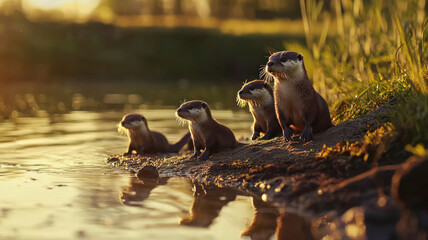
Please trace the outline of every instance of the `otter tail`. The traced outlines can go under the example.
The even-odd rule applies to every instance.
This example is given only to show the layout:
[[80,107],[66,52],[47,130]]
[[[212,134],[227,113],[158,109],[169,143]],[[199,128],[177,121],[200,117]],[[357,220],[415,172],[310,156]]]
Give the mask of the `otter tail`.
[[189,131],[188,133],[183,136],[179,141],[169,147],[169,152],[174,152],[178,153],[183,147],[186,143],[188,143],[191,138],[191,135]]

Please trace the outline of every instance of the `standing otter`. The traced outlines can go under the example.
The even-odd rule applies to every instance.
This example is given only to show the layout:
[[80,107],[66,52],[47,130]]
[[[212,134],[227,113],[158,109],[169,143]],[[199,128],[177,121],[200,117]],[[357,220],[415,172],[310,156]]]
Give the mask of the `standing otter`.
[[123,155],[130,155],[136,150],[137,154],[150,153],[154,153],[179,152],[182,147],[189,141],[191,136],[190,133],[185,134],[178,142],[172,145],[168,143],[167,138],[162,134],[158,132],[152,131],[148,129],[147,121],[145,117],[139,114],[129,114],[124,116],[122,120],[118,126],[118,131],[121,133],[127,133],[129,140],[129,144],[128,151]]
[[[303,61],[303,55],[295,52],[287,51],[283,51],[272,54],[269,58],[265,71],[269,73],[275,80],[275,88],[274,92],[276,113],[283,131],[283,135],[286,141],[290,141],[293,131],[290,127],[299,132],[302,132],[301,137],[305,141],[310,141],[314,132],[316,133],[327,129],[333,126],[331,120],[328,106],[325,100],[316,92],[308,78]],[[267,81],[271,80],[268,75]]]
[[194,153],[191,157],[191,159],[196,158],[200,155],[200,149],[204,149],[204,151],[198,160],[204,160],[208,159],[210,155],[229,148],[233,148],[237,146],[237,142],[233,133],[230,129],[216,121],[212,116],[208,104],[202,101],[195,100],[193,101],[189,101],[184,103],[178,108],[176,113],[177,117],[187,120],[189,123],[189,129],[192,136],[194,148]]
[[274,100],[273,91],[270,85],[262,80],[254,80],[244,85],[238,93],[237,100],[239,106],[244,107],[248,102],[250,111],[252,114],[254,119],[252,140],[256,139],[260,136],[260,132],[266,134],[259,140],[267,140],[282,134],[281,128],[278,122],[275,112]]

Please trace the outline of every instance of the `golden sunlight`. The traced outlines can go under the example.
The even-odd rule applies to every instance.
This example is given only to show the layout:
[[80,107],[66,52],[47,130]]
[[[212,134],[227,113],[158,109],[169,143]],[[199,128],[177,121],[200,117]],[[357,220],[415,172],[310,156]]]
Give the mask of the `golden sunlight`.
[[22,0],[22,5],[23,9],[27,14],[31,16],[36,17],[42,14],[49,13],[55,13],[60,15],[60,17],[67,19],[71,19],[79,21],[86,20],[100,3],[100,0],[54,0],[56,1],[48,0]]
[[61,7],[61,5],[65,4],[65,2],[69,2],[69,0],[49,1],[51,0],[27,0],[22,2],[34,8],[38,8],[46,10],[51,9],[53,9]]

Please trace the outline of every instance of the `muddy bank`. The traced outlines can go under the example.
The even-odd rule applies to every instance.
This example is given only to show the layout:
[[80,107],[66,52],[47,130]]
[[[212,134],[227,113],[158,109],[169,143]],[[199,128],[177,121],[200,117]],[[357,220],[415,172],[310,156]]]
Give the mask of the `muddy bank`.
[[[318,154],[326,147],[330,147],[347,140],[351,141],[360,139],[367,133],[367,126],[377,124],[388,110],[387,108],[380,108],[369,114],[338,125],[322,133],[315,135],[313,141],[305,144],[296,135],[291,142],[284,142],[282,138],[277,138],[267,141],[257,141],[241,147],[216,154],[205,161],[194,161],[189,160],[191,153],[187,152],[181,155],[172,154],[125,157],[121,155],[111,156],[107,161],[113,165],[135,171],[146,165],[151,165],[156,167],[161,175],[167,175],[184,176],[197,181],[208,184],[213,183],[219,186],[226,186],[236,188],[260,196],[265,193],[269,193],[266,183],[271,183],[272,189],[280,187],[283,191],[268,194],[268,200],[279,202],[286,202],[288,206],[305,211],[318,212],[340,207],[344,209],[356,204],[356,201],[349,201],[349,197],[337,194],[333,197],[324,194],[322,189],[339,183],[371,168],[371,164],[360,161],[350,162],[346,159],[338,158],[317,158]],[[358,199],[366,199],[365,195]]]

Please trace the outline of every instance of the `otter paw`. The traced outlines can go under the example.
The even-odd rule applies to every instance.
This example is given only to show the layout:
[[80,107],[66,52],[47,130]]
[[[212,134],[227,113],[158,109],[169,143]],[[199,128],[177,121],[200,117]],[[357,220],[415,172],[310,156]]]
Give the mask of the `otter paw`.
[[287,127],[286,127],[283,132],[283,135],[285,139],[285,141],[290,141],[293,134],[294,133],[293,130]]
[[251,139],[254,140],[256,140],[260,135],[260,133],[258,132],[254,132]]
[[209,155],[204,155],[206,156],[202,155],[199,157],[200,162],[201,161],[204,161],[208,159],[209,157]]
[[261,138],[258,140],[268,140],[272,138],[272,137],[266,134]]
[[208,150],[206,149],[199,158],[199,160],[204,161],[208,159],[210,155]]
[[312,128],[310,127],[305,127],[303,130],[303,131],[300,137],[302,139],[306,142],[308,142],[312,140]]

